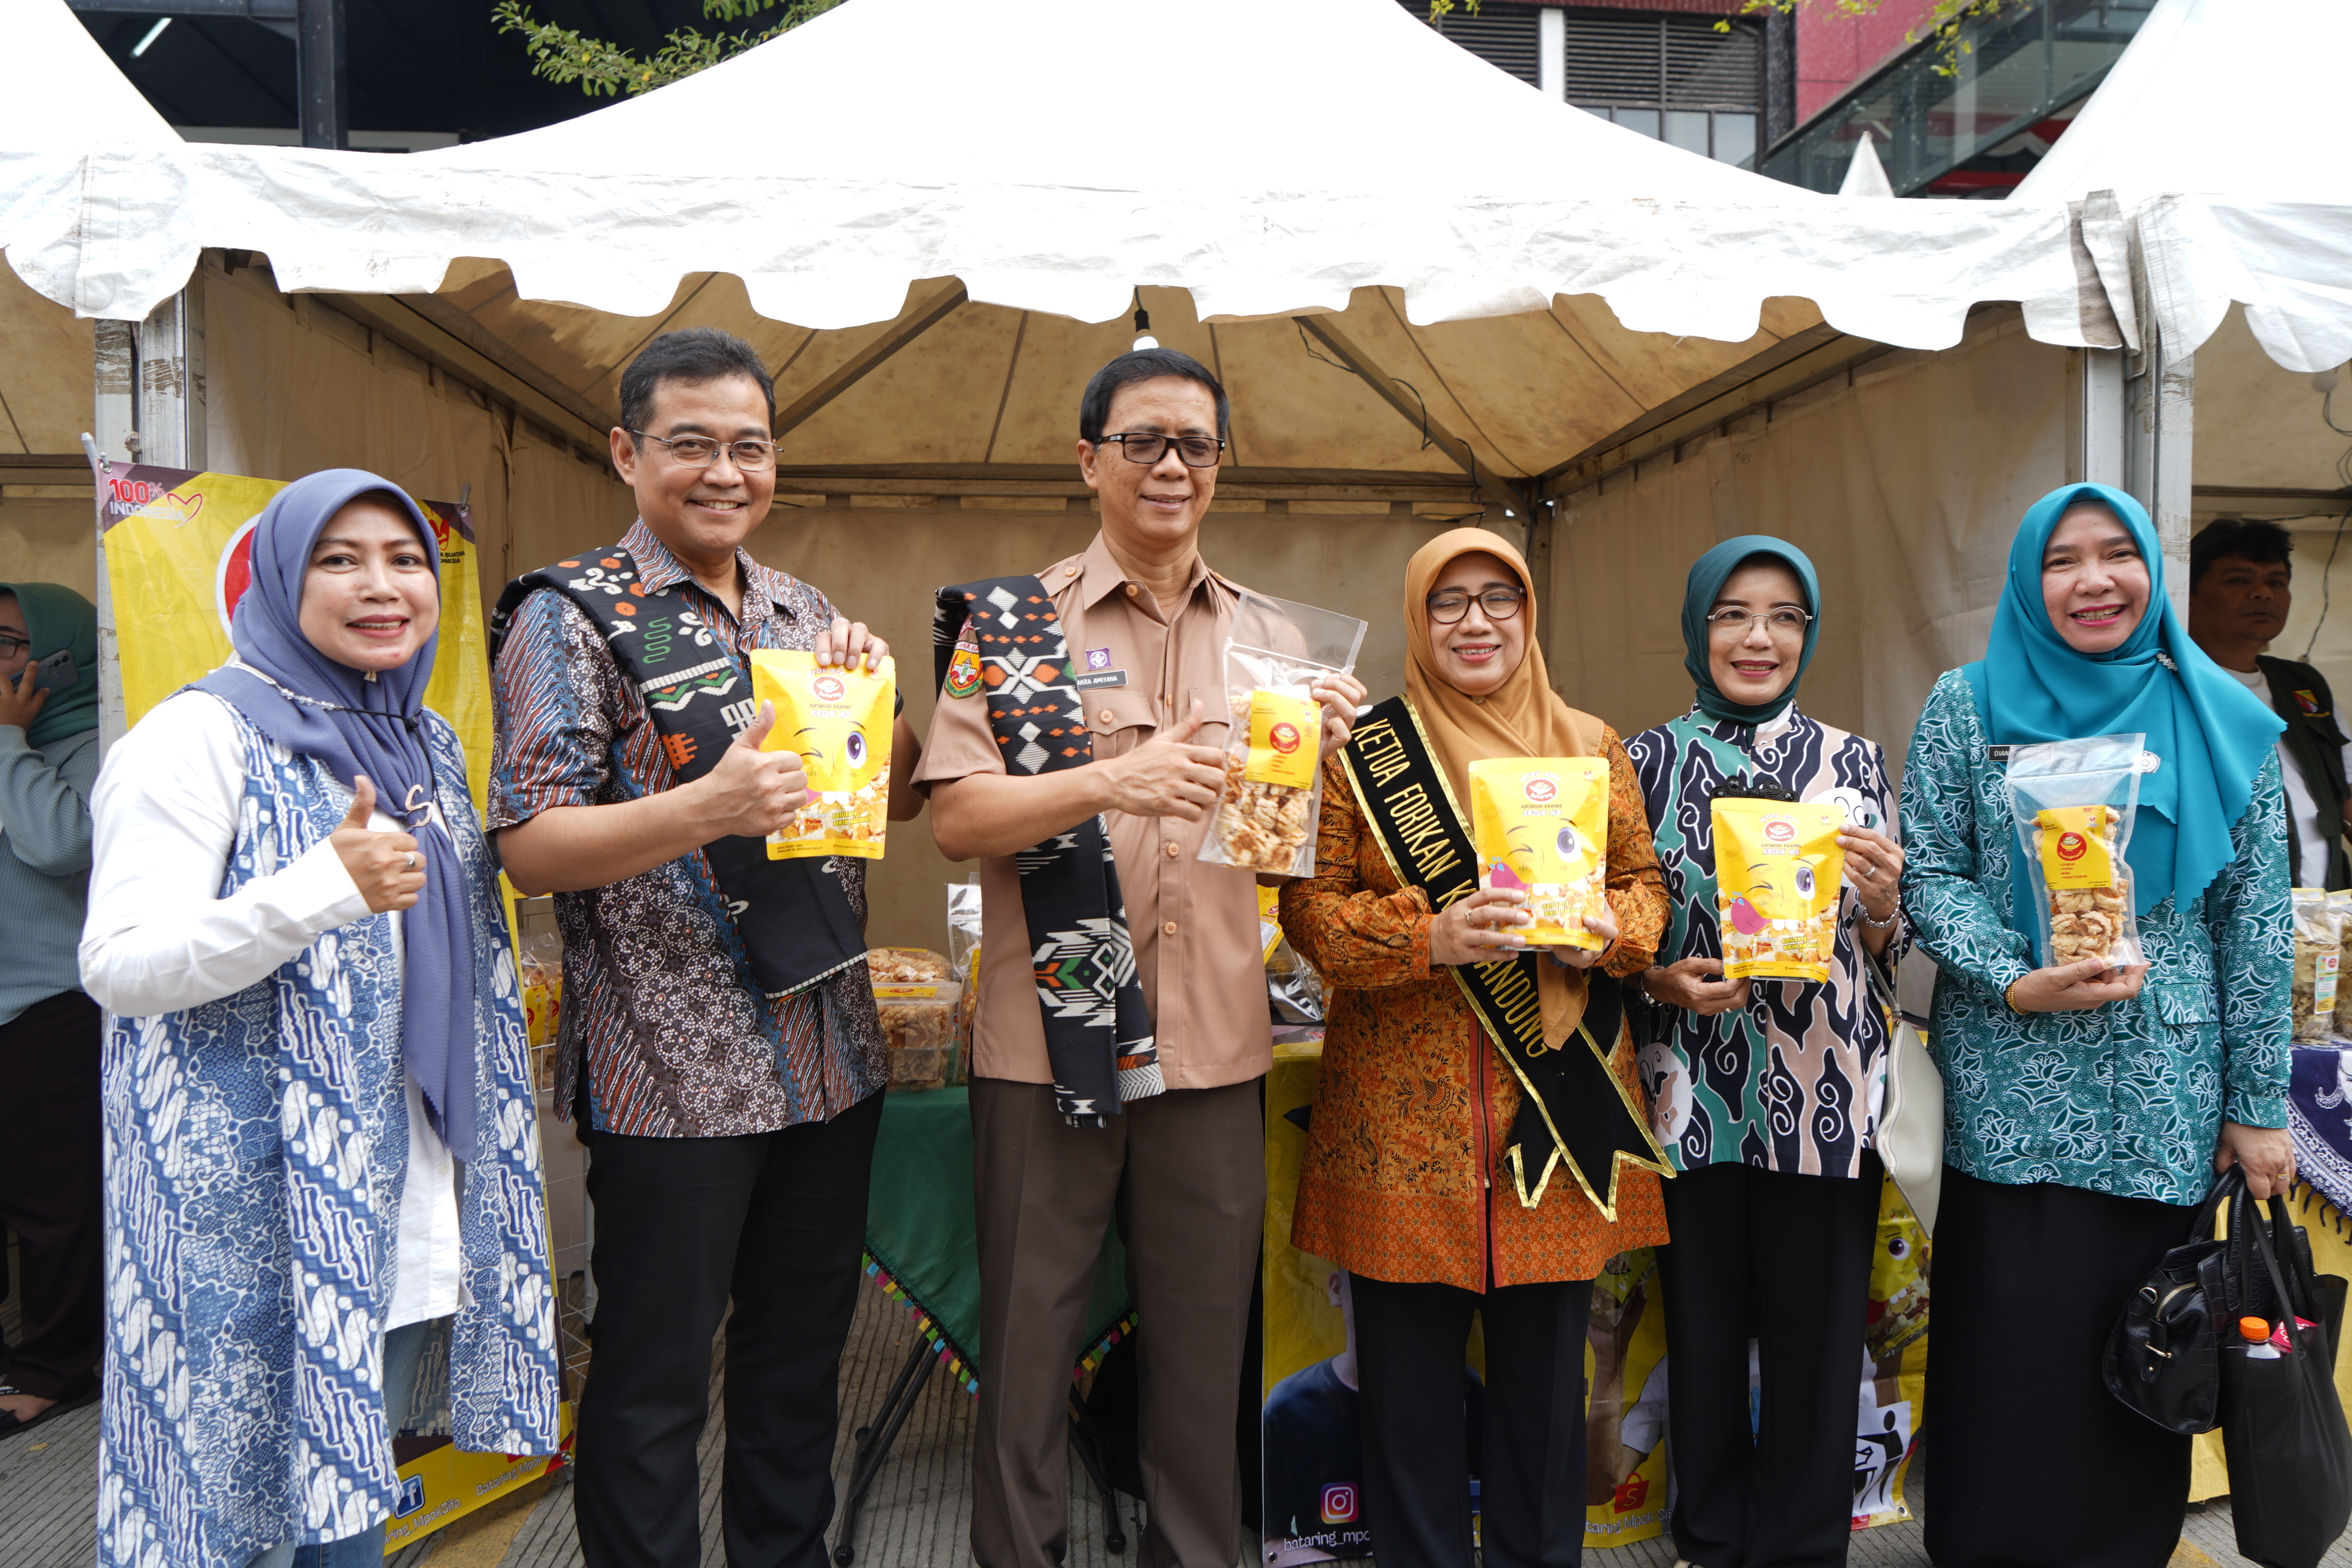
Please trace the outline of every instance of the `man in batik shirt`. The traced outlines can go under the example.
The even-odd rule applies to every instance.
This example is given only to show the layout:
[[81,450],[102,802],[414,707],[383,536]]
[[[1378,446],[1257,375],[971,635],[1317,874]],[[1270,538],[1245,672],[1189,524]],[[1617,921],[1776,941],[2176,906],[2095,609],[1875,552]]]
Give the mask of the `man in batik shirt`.
[[[724,1526],[730,1562],[816,1563],[831,1511],[837,1366],[853,1312],[887,1058],[865,963],[854,961],[805,989],[776,996],[761,982],[705,847],[731,836],[761,837],[790,820],[806,795],[798,754],[756,749],[772,717],[748,700],[751,648],[813,649],[820,662],[877,664],[887,649],[812,586],[754,561],[740,545],[769,512],[774,489],[773,390],[755,350],[723,332],[697,329],[657,337],[625,372],[611,453],[640,514],[620,542],[646,595],[675,590],[740,676],[722,711],[736,735],[715,765],[679,784],[694,748],[657,729],[640,689],[579,601],[547,587],[509,600],[494,668],[498,726],[488,816],[510,879],[526,894],[553,892],[565,948],[565,1005],[557,1044],[556,1114],[574,1118],[592,1153],[586,1186],[595,1209],[593,1363],[580,1409],[575,1511],[585,1561],[688,1568],[700,1561],[697,1443],[706,1420],[711,1338],[730,1303]],[[864,923],[863,860],[823,864]],[[907,769],[918,754],[901,720],[893,742]]]

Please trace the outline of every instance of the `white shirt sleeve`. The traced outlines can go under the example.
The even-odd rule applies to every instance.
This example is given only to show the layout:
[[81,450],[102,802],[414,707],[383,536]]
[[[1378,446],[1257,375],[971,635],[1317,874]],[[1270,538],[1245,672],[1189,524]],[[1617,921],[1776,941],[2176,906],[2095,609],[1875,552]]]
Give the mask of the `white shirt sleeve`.
[[[109,752],[92,793],[93,859],[79,961],[84,988],[108,1011],[128,1017],[188,1009],[236,993],[264,978],[327,931],[369,916],[367,904],[333,848],[323,841],[275,874],[256,878],[227,899],[217,897],[236,838],[244,787],[242,747],[228,708],[207,693],[184,691],[156,706]],[[395,821],[379,811],[370,826],[394,831]]]

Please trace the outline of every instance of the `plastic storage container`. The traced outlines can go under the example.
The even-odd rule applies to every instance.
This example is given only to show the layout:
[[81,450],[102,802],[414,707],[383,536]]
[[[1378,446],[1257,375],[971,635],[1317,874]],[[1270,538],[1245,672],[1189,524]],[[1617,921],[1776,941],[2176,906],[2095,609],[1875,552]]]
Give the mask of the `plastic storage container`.
[[952,980],[941,979],[925,982],[877,984],[874,988],[888,1052],[890,1089],[933,1089],[946,1083],[953,1068],[963,986]]

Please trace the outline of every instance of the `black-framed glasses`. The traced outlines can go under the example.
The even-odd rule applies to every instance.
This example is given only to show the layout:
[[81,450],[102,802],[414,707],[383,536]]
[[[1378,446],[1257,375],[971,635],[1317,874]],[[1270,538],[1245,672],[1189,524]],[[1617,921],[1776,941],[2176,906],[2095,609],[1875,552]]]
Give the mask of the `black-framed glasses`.
[[1429,595],[1424,603],[1430,617],[1438,624],[1452,625],[1464,620],[1475,597],[1487,621],[1498,622],[1517,616],[1526,597],[1525,589],[1498,585],[1485,589],[1475,595],[1460,589],[1441,590]]
[[1199,436],[1169,437],[1155,433],[1134,432],[1105,435],[1102,438],[1105,443],[1118,443],[1127,460],[1141,465],[1151,465],[1160,461],[1172,443],[1181,462],[1187,467],[1200,468],[1218,466],[1226,443],[1223,437]]
[[632,436],[663,444],[672,460],[684,467],[701,468],[713,465],[723,448],[736,468],[745,471],[762,471],[774,466],[777,445],[772,439],[744,439],[723,443],[703,437],[667,438],[632,429]]
[[0,633],[0,660],[12,660],[29,648],[31,643],[26,639],[5,633]]
[[1780,636],[1801,636],[1814,616],[1811,613],[1783,605],[1768,612],[1757,613],[1728,607],[1713,612],[1706,618],[1712,633],[1730,632],[1744,637],[1754,624],[1761,622],[1769,633]]

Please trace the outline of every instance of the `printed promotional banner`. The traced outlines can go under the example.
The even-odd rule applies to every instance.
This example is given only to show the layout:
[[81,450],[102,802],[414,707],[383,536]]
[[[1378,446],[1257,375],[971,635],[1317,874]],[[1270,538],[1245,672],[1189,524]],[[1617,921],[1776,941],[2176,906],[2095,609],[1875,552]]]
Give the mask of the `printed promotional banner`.
[[[230,616],[250,581],[251,532],[260,511],[288,481],[108,462],[96,478],[127,721],[134,724],[155,704],[231,658]],[[418,501],[435,529],[441,553],[441,617],[436,667],[425,700],[454,727],[467,755],[470,787],[478,810],[485,800],[492,734],[485,633],[469,509],[459,504]]]
[[[1377,1555],[1360,1490],[1360,1413],[1349,1275],[1290,1245],[1292,1216],[1320,1062],[1320,1039],[1277,1040],[1265,1089],[1266,1212],[1264,1242],[1263,1561],[1273,1568]],[[1587,1383],[1586,1545],[1623,1546],[1666,1531],[1674,1497],[1666,1405],[1671,1361],[1655,1250],[1644,1248],[1611,1258],[1594,1281],[1585,1351]],[[1853,1517],[1854,1530],[1912,1519],[1902,1489],[1923,1425],[1929,1277],[1926,1239],[1891,1180],[1883,1186],[1864,1343],[1858,1360]],[[1482,1341],[1475,1325],[1464,1353],[1464,1385],[1474,1509],[1481,1410],[1487,1371]],[[1750,1415],[1759,1406],[1751,1340]]]

